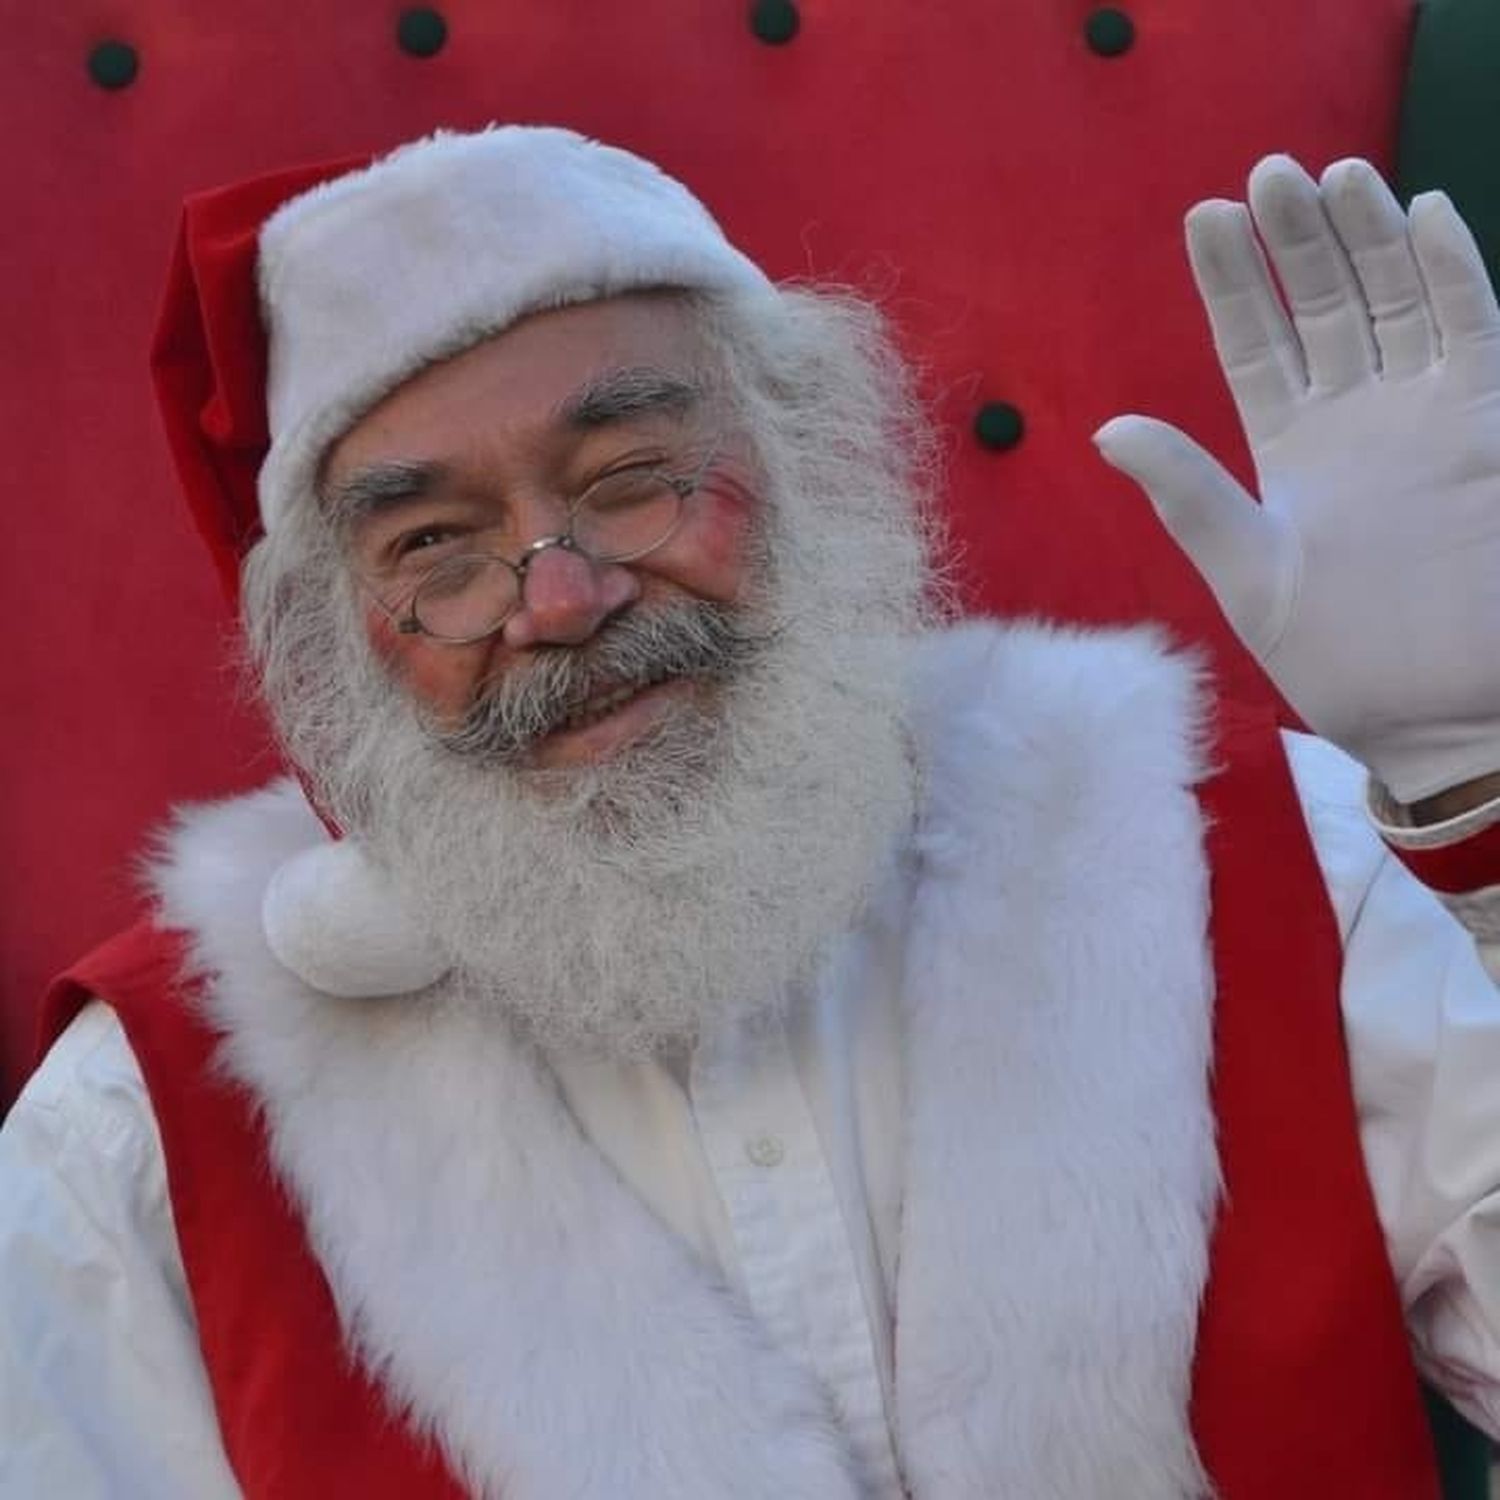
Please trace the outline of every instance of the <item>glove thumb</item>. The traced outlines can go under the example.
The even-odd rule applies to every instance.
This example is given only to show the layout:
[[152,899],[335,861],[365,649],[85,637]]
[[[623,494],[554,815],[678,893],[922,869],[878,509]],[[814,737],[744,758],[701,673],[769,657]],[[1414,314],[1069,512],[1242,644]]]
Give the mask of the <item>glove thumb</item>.
[[1174,426],[1144,416],[1126,415],[1111,419],[1092,436],[1104,460],[1133,479],[1146,493],[1164,526],[1207,583],[1236,634],[1262,662],[1274,647],[1285,623],[1295,571],[1295,542],[1284,524],[1258,504],[1216,459]]

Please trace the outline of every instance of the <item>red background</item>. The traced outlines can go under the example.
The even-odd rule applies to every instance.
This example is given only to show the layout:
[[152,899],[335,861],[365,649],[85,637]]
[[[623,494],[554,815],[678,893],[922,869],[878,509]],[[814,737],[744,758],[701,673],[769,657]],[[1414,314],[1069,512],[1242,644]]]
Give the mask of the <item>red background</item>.
[[[1095,620],[1152,616],[1210,644],[1232,691],[1254,699],[1261,685],[1138,495],[1094,456],[1087,435],[1110,414],[1135,408],[1177,421],[1244,470],[1243,455],[1180,258],[1179,217],[1200,196],[1238,194],[1251,163],[1267,150],[1290,150],[1315,168],[1351,152],[1389,163],[1414,12],[1411,0],[1133,1],[1136,43],[1119,57],[1097,56],[1084,37],[1092,5],[1069,0],[804,0],[797,38],[777,47],[755,38],[743,0],[544,0],[442,0],[449,40],[434,58],[408,57],[395,42],[399,5],[299,0],[75,0],[11,9],[0,101],[12,210],[0,247],[0,411],[8,485],[0,583],[11,627],[1,667],[0,1094],[18,1081],[43,980],[134,912],[132,856],[172,802],[240,789],[267,774],[264,730],[229,669],[233,630],[174,493],[145,375],[145,354],[182,194],[289,162],[385,147],[431,127],[501,121],[560,121],[644,152],[698,189],[741,245],[777,275],[842,279],[881,298],[919,361],[950,441],[952,516],[974,605]],[[1013,401],[1027,421],[1024,441],[1007,453],[982,449],[971,428],[984,400]],[[130,88],[106,92],[86,72],[91,47],[115,37],[139,49],[140,73]]]

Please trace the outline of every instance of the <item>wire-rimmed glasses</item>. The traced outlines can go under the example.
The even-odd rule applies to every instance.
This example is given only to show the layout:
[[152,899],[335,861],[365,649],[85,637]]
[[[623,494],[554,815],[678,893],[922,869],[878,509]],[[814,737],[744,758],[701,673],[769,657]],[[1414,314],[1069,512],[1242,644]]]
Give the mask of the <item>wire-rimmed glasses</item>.
[[514,561],[491,551],[478,551],[445,558],[422,576],[404,607],[394,608],[375,597],[402,634],[419,634],[442,643],[461,645],[483,640],[499,631],[522,603],[526,574],[537,555],[554,548],[575,552],[599,565],[637,562],[668,543],[682,524],[688,498],[700,487],[717,453],[713,448],[690,475],[673,474],[651,465],[630,465],[602,475],[570,502],[565,530],[533,540]]

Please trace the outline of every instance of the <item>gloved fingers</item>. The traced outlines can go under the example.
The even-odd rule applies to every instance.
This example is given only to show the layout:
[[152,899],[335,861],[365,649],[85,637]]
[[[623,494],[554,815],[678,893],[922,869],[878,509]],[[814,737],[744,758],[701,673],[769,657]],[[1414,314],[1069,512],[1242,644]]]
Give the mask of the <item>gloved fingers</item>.
[[1383,376],[1396,379],[1417,374],[1428,368],[1440,352],[1436,324],[1413,248],[1406,214],[1377,171],[1366,160],[1346,159],[1327,167],[1319,184],[1324,208],[1351,262],[1369,312]]
[[1186,216],[1185,227],[1188,256],[1225,377],[1252,447],[1285,427],[1305,390],[1306,376],[1301,351],[1271,278],[1245,206],[1225,199],[1199,202]]
[[1093,435],[1104,460],[1134,479],[1145,491],[1166,529],[1200,572],[1236,633],[1257,656],[1264,659],[1278,643],[1290,609],[1295,586],[1295,543],[1287,525],[1258,504],[1214,457],[1173,426],[1147,417],[1130,415],[1113,418]]
[[1306,365],[1310,387],[1316,392],[1341,392],[1375,376],[1378,358],[1365,296],[1325,209],[1317,184],[1295,161],[1285,155],[1263,158],[1250,174],[1248,194],[1252,216],[1289,304]]
[[1451,358],[1473,345],[1492,350],[1500,343],[1500,310],[1484,262],[1472,235],[1447,195],[1439,191],[1417,194],[1410,206],[1411,234],[1415,255],[1426,283],[1444,353]]

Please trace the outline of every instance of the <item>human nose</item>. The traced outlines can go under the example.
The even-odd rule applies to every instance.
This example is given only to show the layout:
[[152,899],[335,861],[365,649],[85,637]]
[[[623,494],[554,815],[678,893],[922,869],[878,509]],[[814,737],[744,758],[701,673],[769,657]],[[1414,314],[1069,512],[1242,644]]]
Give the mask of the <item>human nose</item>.
[[527,553],[519,582],[520,602],[503,627],[504,642],[515,649],[551,644],[577,645],[589,639],[609,617],[635,600],[640,588],[633,572],[622,565],[596,562],[564,537],[548,537],[543,545]]

